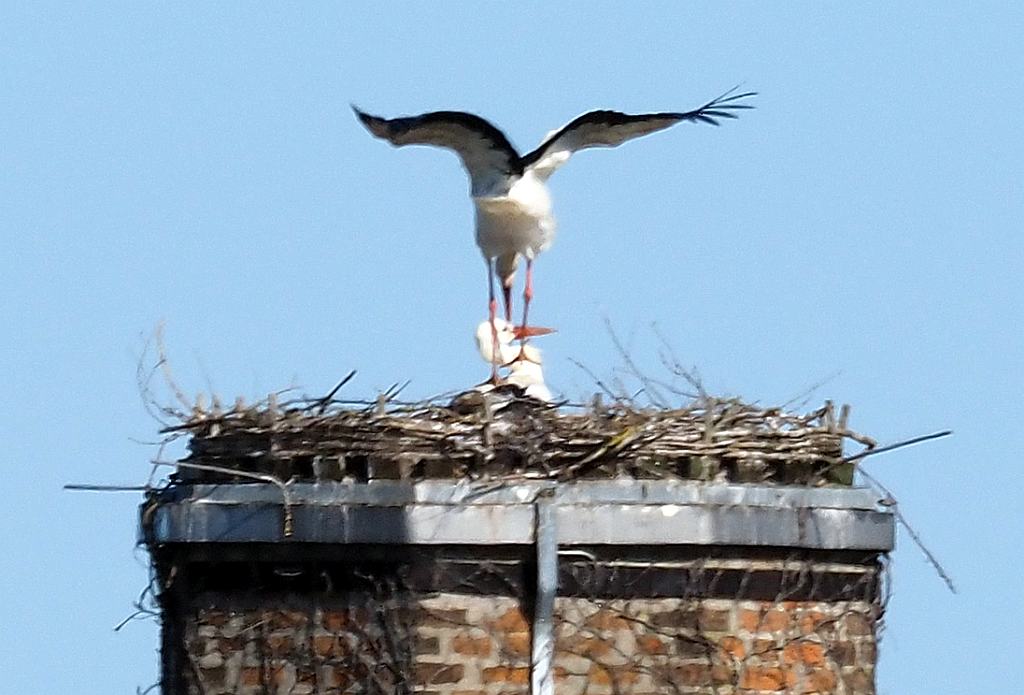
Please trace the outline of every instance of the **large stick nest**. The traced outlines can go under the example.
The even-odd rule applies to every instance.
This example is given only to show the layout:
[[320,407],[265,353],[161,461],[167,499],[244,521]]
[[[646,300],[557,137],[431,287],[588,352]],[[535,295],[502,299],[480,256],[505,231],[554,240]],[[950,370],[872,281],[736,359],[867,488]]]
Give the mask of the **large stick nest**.
[[831,403],[803,415],[744,403],[738,400],[703,397],[687,407],[672,409],[643,408],[627,403],[559,408],[500,392],[484,395],[471,390],[450,403],[432,402],[395,404],[384,401],[362,405],[310,400],[278,406],[273,398],[249,408],[240,403],[230,410],[198,408],[167,433],[190,435],[189,454],[182,462],[176,478],[191,480],[239,480],[270,474],[279,480],[300,479],[493,478],[526,477],[564,480],[601,477],[668,478],[816,485],[852,483],[854,463],[844,458],[844,441],[851,440],[871,450],[876,442],[847,428],[847,406],[837,414]]

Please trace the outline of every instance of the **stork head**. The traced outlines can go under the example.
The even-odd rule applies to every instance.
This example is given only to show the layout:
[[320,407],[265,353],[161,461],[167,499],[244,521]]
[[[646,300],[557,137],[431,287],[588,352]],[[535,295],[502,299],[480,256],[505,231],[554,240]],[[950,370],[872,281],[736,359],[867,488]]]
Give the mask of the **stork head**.
[[[484,361],[489,363],[493,360],[494,348],[492,329],[490,321],[483,321],[476,327],[475,338],[479,353]],[[494,322],[498,345],[498,355],[504,361],[503,349],[511,345],[515,338],[513,325],[504,319],[496,318]]]
[[[515,341],[522,338],[544,335],[554,332],[553,329],[535,326],[520,327],[497,317],[494,324],[497,333],[498,355],[502,363],[509,362],[518,355],[518,348],[511,344]],[[484,361],[490,363],[493,358],[494,346],[490,321],[483,321],[476,327],[475,338],[479,353]],[[536,362],[540,363],[540,351],[527,344],[526,348],[528,358]]]

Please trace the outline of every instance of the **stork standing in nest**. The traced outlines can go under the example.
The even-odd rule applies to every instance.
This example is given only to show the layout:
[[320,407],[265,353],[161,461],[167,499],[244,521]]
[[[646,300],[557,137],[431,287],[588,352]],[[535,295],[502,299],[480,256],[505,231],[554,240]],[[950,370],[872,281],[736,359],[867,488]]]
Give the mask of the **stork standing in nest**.
[[[692,111],[640,114],[632,115],[614,111],[598,110],[583,114],[547,136],[538,148],[521,156],[503,132],[481,117],[465,112],[441,111],[391,119],[371,115],[353,107],[358,118],[372,134],[395,145],[430,145],[454,150],[469,175],[476,216],[476,240],[488,267],[489,305],[493,344],[499,342],[495,322],[497,311],[494,284],[495,272],[501,282],[506,320],[512,320],[512,287],[520,259],[525,259],[526,273],[521,327],[527,327],[529,306],[533,296],[532,265],[537,255],[551,246],[556,229],[547,179],[577,151],[595,147],[614,147],[626,141],[664,129],[683,121],[718,125],[720,119],[737,117],[735,111],[753,107],[740,101],[755,96],[756,92],[736,93],[736,88]],[[516,360],[529,359],[525,349],[521,349]],[[492,380],[497,382],[497,364],[492,365]],[[520,338],[521,346],[526,347],[526,335]]]
[[493,318],[479,324],[475,333],[476,344],[482,359],[494,365],[499,362],[508,369],[508,375],[504,383],[518,387],[524,395],[546,402],[552,401],[552,395],[544,380],[541,353],[536,347],[524,343],[518,349],[511,344],[516,340],[522,340],[528,337],[551,333],[551,329],[539,327],[527,327],[515,326],[509,321],[498,318]]

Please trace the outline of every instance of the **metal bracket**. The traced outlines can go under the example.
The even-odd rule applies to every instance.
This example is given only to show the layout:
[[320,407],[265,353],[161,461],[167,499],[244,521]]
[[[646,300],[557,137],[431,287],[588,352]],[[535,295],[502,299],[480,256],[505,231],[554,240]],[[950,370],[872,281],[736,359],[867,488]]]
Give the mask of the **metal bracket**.
[[535,539],[537,574],[531,650],[531,695],[554,695],[553,659],[554,655],[554,607],[558,577],[558,540],[557,517],[555,510],[555,488],[539,491],[534,503],[535,517]]

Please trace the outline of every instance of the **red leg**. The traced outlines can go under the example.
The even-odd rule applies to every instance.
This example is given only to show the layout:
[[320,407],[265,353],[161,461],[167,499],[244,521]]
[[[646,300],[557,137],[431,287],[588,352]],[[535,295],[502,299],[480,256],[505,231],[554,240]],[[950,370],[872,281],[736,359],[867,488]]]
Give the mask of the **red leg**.
[[[533,297],[532,274],[532,266],[533,260],[527,257],[526,262],[526,272],[524,294],[524,304],[522,324],[524,330],[528,325],[528,312],[530,303]],[[516,359],[516,361],[526,359],[524,349],[528,338],[524,335],[520,340],[521,351]]]
[[497,304],[494,289],[494,270],[491,260],[487,258],[488,272],[489,300],[489,320],[491,329],[492,347],[491,373],[490,382],[496,385],[499,383],[499,379],[497,370],[500,362],[500,357],[496,324]]
[[524,301],[523,320],[522,325],[524,328],[528,325],[527,320],[529,305],[533,297],[532,274],[532,259],[526,259],[526,275],[524,293]]

